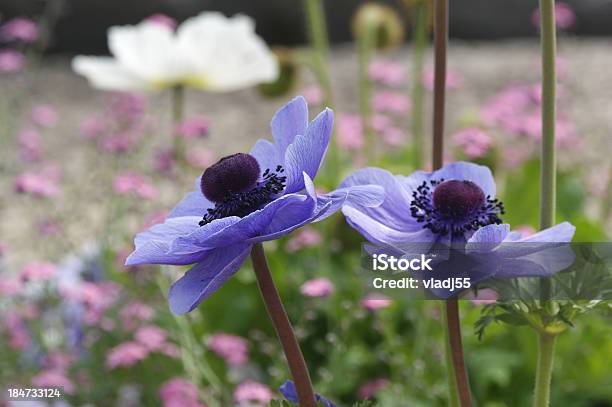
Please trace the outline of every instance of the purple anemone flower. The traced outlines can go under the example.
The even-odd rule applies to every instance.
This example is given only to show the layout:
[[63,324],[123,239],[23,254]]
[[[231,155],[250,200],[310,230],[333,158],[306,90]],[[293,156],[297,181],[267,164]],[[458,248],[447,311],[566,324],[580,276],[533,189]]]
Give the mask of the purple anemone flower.
[[196,264],[169,288],[170,309],[177,314],[189,312],[220,287],[238,270],[249,254],[252,244],[277,239],[306,224],[324,219],[348,201],[363,208],[380,204],[384,196],[383,189],[375,184],[341,188],[324,195],[317,195],[312,181],[319,169],[329,144],[333,121],[333,112],[327,108],[312,121],[308,123],[308,107],[303,97],[296,97],[276,113],[270,123],[274,142],[259,139],[249,153],[240,153],[228,156],[206,169],[196,182],[196,190],[187,194],[170,213],[165,221],[136,236],[135,241],[136,250],[127,258],[126,265],[151,264],[186,265]]
[[[293,381],[287,380],[279,389],[279,390],[287,400],[294,403],[298,403],[299,401],[296,390],[295,385]],[[336,405],[332,402],[326,398],[316,393],[315,397],[319,405],[326,407],[336,407]]]
[[[493,276],[503,278],[549,276],[567,267],[574,259],[567,246],[560,247],[545,244],[570,242],[576,229],[566,221],[521,240],[519,232],[510,232],[510,226],[502,223],[501,217],[504,213],[503,204],[495,197],[496,187],[491,171],[487,167],[465,162],[455,162],[431,173],[418,171],[409,176],[393,175],[384,169],[368,168],[357,171],[343,181],[341,189],[373,184],[380,185],[385,189],[385,200],[380,206],[366,207],[358,203],[346,202],[342,209],[348,223],[369,241],[382,249],[405,254],[408,247],[452,247],[454,252],[459,246],[468,257],[462,257],[467,275],[457,275],[456,264],[449,261],[439,269],[438,278],[471,276],[473,284]],[[446,298],[458,293],[442,289],[434,292],[437,296]]]

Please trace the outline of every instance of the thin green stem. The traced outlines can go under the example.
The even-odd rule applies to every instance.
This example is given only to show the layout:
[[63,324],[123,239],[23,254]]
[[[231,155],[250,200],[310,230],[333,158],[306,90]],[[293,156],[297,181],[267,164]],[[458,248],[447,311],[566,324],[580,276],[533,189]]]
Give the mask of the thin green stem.
[[299,407],[316,407],[316,401],[309,373],[303,356],[289,319],[281,300],[273,280],[268,266],[263,247],[261,243],[253,244],[251,252],[251,256],[253,267],[261,294],[269,316],[273,324],[287,360],[290,371],[294,381],[299,402]]
[[324,93],[325,99],[325,104],[330,107],[333,107],[333,96],[330,77],[328,69],[329,45],[326,20],[323,4],[321,0],[305,0],[305,8],[307,19],[308,33],[312,49],[314,50],[313,65],[317,79]]
[[460,407],[460,402],[457,386],[457,382],[455,378],[455,373],[450,344],[450,332],[449,330],[446,303],[442,302],[441,305],[442,324],[444,335],[445,347],[444,351],[448,388],[448,407]]
[[172,88],[172,122],[173,126],[172,130],[173,140],[173,150],[175,157],[178,162],[182,162],[185,155],[185,145],[183,137],[177,132],[177,126],[184,120],[185,91],[183,86],[179,85]]
[[368,75],[369,66],[372,53],[375,45],[376,37],[375,27],[365,27],[357,36],[358,68],[359,107],[365,135],[366,143],[365,151],[369,162],[373,158],[375,149],[375,141],[373,132],[370,124],[372,113],[371,103],[372,85]]
[[413,140],[413,163],[414,169],[422,169],[424,161],[424,139],[425,135],[424,130],[424,95],[425,91],[423,82],[424,66],[424,55],[428,44],[429,12],[430,7],[427,1],[422,1],[414,5],[413,12],[413,49],[412,72],[412,89],[411,96],[412,102],[411,129]]
[[534,396],[533,407],[548,407],[550,402],[550,389],[552,376],[554,357],[554,352],[556,340],[556,336],[541,332],[539,335],[538,355]]

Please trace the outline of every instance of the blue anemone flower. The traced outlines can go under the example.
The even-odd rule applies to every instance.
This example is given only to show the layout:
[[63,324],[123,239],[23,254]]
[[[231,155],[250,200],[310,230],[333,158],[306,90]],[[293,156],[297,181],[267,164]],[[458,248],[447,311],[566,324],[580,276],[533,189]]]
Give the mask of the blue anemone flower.
[[[287,400],[294,403],[298,403],[299,401],[296,390],[295,385],[293,381],[288,380],[281,386],[280,386],[279,390]],[[325,407],[336,407],[336,405],[332,402],[323,396],[316,394],[315,397],[319,404]]]
[[196,264],[169,288],[170,309],[177,314],[189,312],[226,282],[240,267],[247,257],[253,244],[282,237],[299,227],[329,216],[347,202],[363,207],[379,205],[384,197],[382,187],[374,185],[361,185],[343,188],[318,196],[312,181],[319,169],[329,144],[333,121],[333,112],[327,108],[312,121],[308,123],[308,107],[303,97],[296,97],[276,113],[270,123],[274,142],[259,139],[249,153],[240,153],[228,156],[206,169],[196,182],[195,191],[188,193],[169,214],[164,223],[152,227],[135,238],[135,251],[127,258],[126,265],[151,264],[186,265]]
[[[385,190],[385,201],[376,207],[367,207],[354,202],[346,202],[342,209],[348,223],[373,244],[397,253],[406,253],[406,247],[417,243],[419,247],[430,246],[463,247],[467,254],[474,255],[478,252],[479,258],[474,256],[467,260],[478,260],[471,273],[475,283],[494,276],[505,278],[523,276],[549,276],[567,267],[574,260],[567,245],[561,248],[548,246],[540,243],[570,243],[576,228],[566,221],[523,239],[518,232],[511,232],[508,224],[502,224],[501,216],[505,213],[503,205],[495,196],[496,186],[491,172],[487,167],[465,162],[455,162],[432,172],[417,171],[408,176],[393,175],[384,169],[368,168],[357,171],[344,180],[340,187],[346,188],[372,184],[381,185]],[[441,277],[453,276],[453,264],[449,263],[443,269]],[[437,290],[433,293],[440,297],[449,297],[457,293],[446,290]],[[512,243],[533,243],[518,246]]]

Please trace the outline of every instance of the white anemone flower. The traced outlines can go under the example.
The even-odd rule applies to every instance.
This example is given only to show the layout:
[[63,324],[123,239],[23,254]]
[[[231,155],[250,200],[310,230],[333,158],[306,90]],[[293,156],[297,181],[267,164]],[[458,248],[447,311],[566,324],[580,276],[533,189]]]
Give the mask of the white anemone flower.
[[188,86],[215,92],[228,92],[275,80],[278,75],[278,61],[264,42],[255,32],[253,19],[241,14],[230,18],[216,12],[205,12],[182,23],[175,32],[168,26],[152,21],[144,21],[134,26],[121,26],[111,27],[108,32],[108,44],[112,57],[77,56],[73,59],[72,66],[74,71],[86,77],[92,86],[103,90],[122,91],[153,91],[178,86]]

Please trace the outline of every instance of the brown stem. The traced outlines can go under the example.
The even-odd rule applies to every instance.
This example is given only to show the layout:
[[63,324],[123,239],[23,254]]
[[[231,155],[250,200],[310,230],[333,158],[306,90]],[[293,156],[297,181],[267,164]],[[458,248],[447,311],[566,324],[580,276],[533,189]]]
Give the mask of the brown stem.
[[316,403],[311,381],[306,364],[292,327],[277,290],[267,263],[263,247],[261,243],[253,244],[251,252],[251,257],[254,270],[260,291],[270,318],[273,324],[284,351],[295,385],[300,407],[316,407]]
[[[448,33],[448,0],[435,0],[434,42],[435,48],[434,88],[433,125],[433,151],[432,164],[433,170],[439,169],[443,164],[444,130],[446,76]],[[462,407],[471,407],[472,405],[469,383],[463,355],[460,321],[457,298],[451,298],[446,301],[446,319],[449,343],[454,373],[460,403]]]
[[468,377],[464,359],[461,335],[460,316],[459,317],[458,301],[455,297],[447,300],[445,305],[446,309],[448,336],[455,377],[460,403],[462,407],[471,407],[472,403]]
[[445,106],[446,70],[447,60],[446,56],[448,40],[448,0],[436,0],[435,5],[434,38],[435,54],[434,77],[434,95],[433,118],[433,170],[440,168],[443,164],[444,132]]

